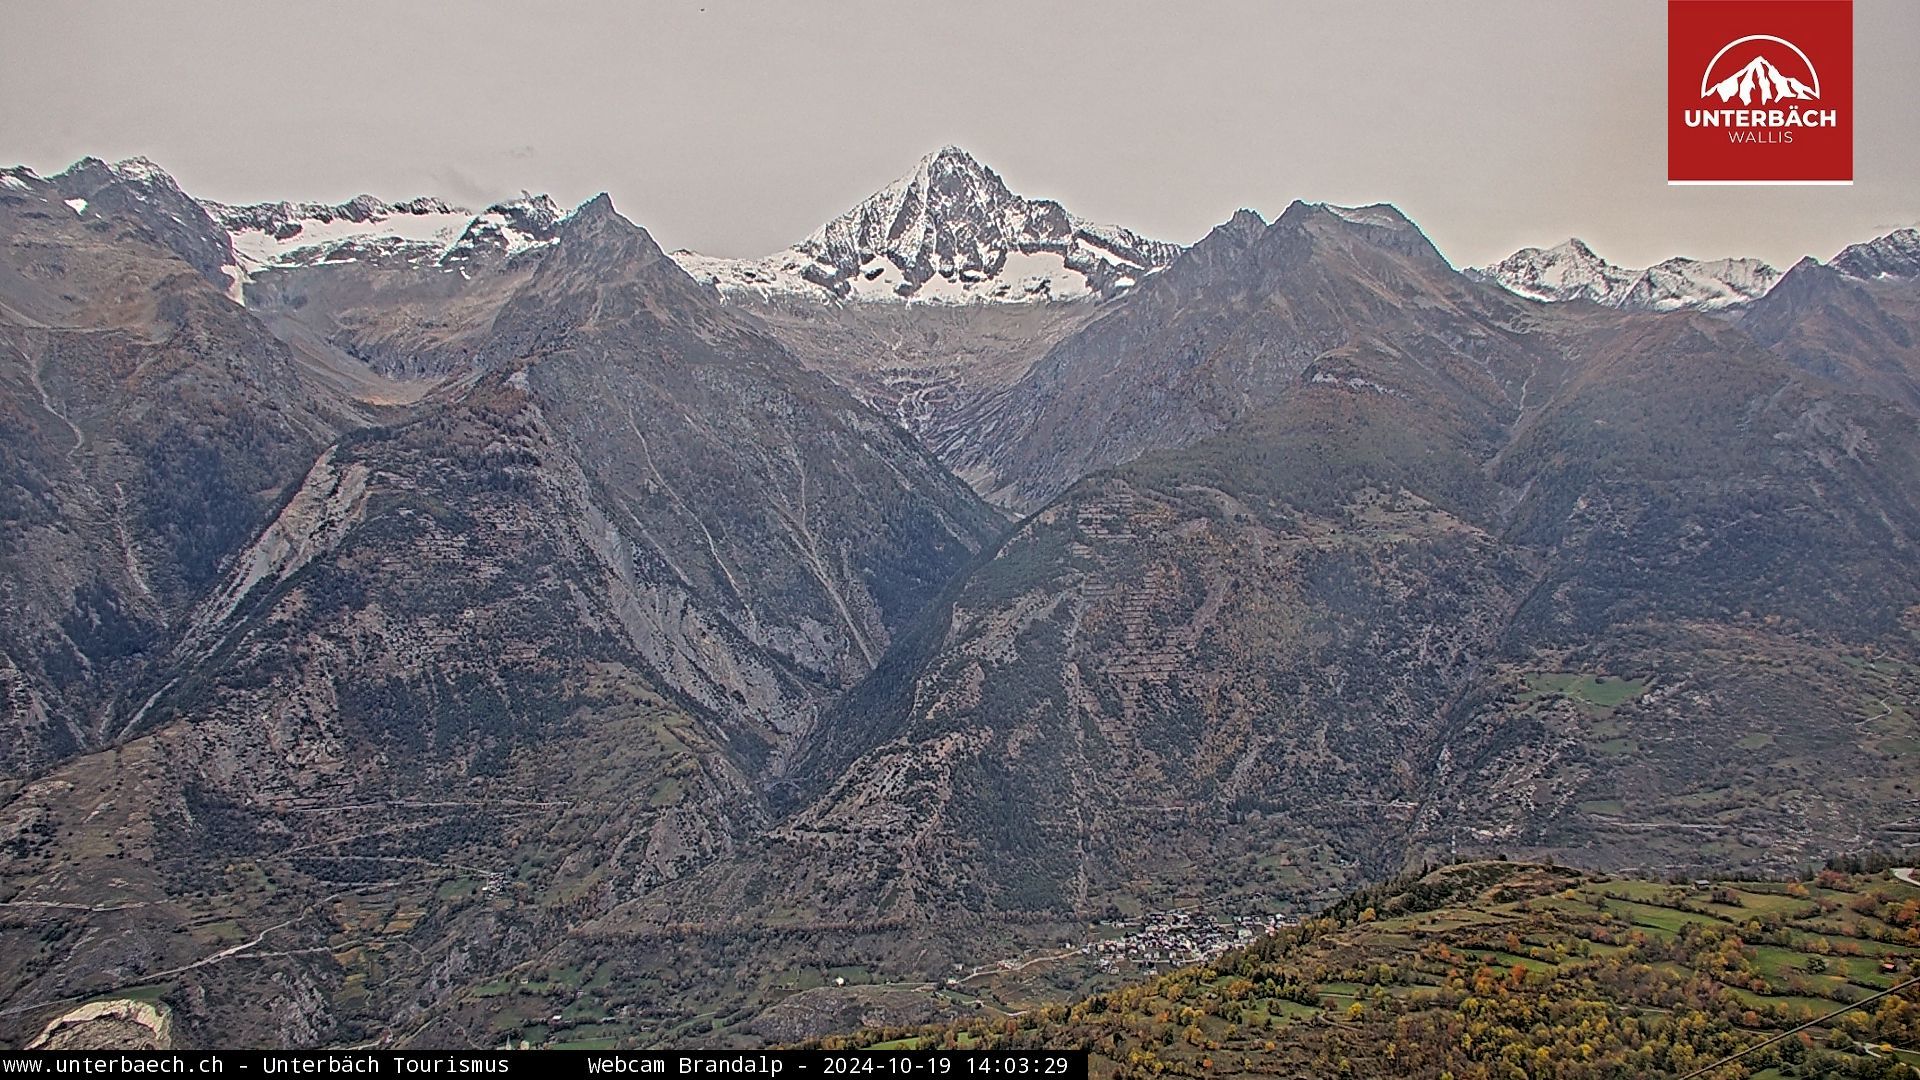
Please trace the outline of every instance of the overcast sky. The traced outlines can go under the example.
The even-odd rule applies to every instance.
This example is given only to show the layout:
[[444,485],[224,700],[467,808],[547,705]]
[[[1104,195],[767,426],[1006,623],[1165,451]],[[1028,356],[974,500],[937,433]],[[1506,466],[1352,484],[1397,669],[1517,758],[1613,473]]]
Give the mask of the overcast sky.
[[153,157],[195,195],[227,201],[436,194],[471,205],[530,188],[573,203],[602,190],[665,245],[731,256],[761,255],[793,243],[945,142],[966,146],[1024,195],[1057,198],[1081,216],[1188,243],[1244,205],[1273,217],[1292,200],[1398,203],[1457,264],[1480,264],[1523,246],[1581,236],[1614,261],[1638,266],[1672,255],[1757,255],[1781,265],[1920,220],[1920,2],[1857,0],[1856,185],[1851,188],[1669,188],[1664,182],[1665,0],[1261,0],[1257,2],[748,2],[224,2],[6,0],[0,43],[0,160],[54,172],[83,155]]

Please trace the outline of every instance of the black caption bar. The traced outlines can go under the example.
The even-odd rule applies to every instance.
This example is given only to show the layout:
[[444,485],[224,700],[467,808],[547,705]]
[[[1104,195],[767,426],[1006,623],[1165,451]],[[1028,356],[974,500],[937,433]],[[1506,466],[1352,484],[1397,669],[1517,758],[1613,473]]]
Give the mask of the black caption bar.
[[211,1052],[138,1053],[62,1051],[0,1054],[0,1078],[40,1076],[144,1076],[309,1077],[650,1077],[715,1078],[880,1080],[891,1077],[930,1080],[1087,1080],[1087,1051],[755,1051],[732,1053],[673,1053],[534,1050],[483,1053],[407,1054],[381,1051],[345,1053]]

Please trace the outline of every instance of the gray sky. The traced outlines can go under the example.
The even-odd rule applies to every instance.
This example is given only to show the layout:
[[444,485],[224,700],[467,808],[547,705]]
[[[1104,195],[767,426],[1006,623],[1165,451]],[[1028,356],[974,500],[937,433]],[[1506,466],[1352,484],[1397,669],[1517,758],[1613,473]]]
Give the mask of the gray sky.
[[194,194],[229,201],[436,194],[471,205],[531,188],[572,204],[602,189],[664,244],[728,256],[761,255],[796,241],[945,142],[966,146],[1025,195],[1057,198],[1081,216],[1188,243],[1244,205],[1271,217],[1292,200],[1398,203],[1457,264],[1483,263],[1519,247],[1581,235],[1612,261],[1639,266],[1672,255],[1757,255],[1781,265],[1920,220],[1920,2],[1856,0],[1856,185],[1851,188],[1668,188],[1664,182],[1665,2],[1651,0],[1317,0],[896,3],[873,0],[608,2],[225,2],[6,0],[0,44],[0,160],[54,172],[83,155],[153,157]]

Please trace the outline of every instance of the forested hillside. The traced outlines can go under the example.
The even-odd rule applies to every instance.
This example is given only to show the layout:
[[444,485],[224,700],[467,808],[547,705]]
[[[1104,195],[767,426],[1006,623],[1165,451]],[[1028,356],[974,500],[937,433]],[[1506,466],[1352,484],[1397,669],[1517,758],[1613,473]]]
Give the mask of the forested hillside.
[[1403,1077],[1424,1080],[1571,1080],[1684,1076],[1755,1046],[1758,1050],[1703,1074],[1718,1080],[1910,1076],[1920,1058],[1920,887],[1857,859],[1800,880],[1663,882],[1595,875],[1547,865],[1494,862],[1457,864],[1353,894],[1320,914],[1210,962],[1075,1002],[920,1031],[870,1031],[820,1042],[826,1046],[917,1045],[1088,1047],[1099,1076]]

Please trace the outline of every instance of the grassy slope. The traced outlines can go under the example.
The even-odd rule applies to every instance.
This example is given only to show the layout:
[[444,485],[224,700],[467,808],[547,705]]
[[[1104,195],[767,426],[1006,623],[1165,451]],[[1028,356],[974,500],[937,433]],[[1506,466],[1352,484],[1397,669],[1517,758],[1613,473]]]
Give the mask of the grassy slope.
[[[912,1038],[925,1047],[964,1038],[981,1043],[1090,1047],[1096,1075],[1219,1075],[1455,1077],[1675,1076],[1909,978],[1920,949],[1920,891],[1884,874],[1825,874],[1812,881],[1670,885],[1519,863],[1459,864],[1349,898],[1312,920],[1201,966],[1065,1006],[923,1032],[865,1032],[841,1041],[860,1046]],[[1898,1076],[1863,1048],[1920,1046],[1920,990],[1910,989],[1713,1074],[1720,1076]],[[1881,971],[1890,958],[1900,973]]]

